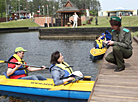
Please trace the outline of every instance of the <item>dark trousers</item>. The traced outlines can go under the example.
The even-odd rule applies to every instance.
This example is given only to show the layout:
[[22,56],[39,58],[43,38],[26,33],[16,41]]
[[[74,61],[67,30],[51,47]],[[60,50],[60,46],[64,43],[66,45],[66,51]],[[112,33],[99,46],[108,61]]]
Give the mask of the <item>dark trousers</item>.
[[108,60],[108,62],[116,64],[119,69],[121,67],[124,66],[124,59],[127,59],[131,57],[132,55],[132,50],[131,49],[127,49],[119,46],[113,46],[113,52],[109,53],[106,57],[107,58],[105,58],[107,62]]

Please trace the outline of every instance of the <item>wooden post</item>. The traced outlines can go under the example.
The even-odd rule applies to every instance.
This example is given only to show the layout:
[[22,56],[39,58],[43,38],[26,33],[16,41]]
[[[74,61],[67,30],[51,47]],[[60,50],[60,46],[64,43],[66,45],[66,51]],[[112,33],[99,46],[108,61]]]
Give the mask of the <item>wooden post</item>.
[[61,26],[63,26],[63,14],[61,12]]

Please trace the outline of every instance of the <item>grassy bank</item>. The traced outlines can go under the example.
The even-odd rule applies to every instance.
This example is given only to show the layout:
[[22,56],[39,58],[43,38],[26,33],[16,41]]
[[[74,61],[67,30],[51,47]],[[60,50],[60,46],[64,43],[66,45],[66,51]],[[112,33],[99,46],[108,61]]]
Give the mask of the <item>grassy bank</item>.
[[[86,27],[110,27],[110,22],[109,24],[110,17],[98,17],[98,25],[95,25],[95,19],[94,17],[91,23],[92,24],[86,24],[85,28]],[[122,26],[125,27],[131,27],[138,26],[138,17],[136,16],[123,16],[122,19]],[[82,22],[85,23],[87,22]],[[83,25],[83,27],[84,27],[84,26]]]
[[132,32],[132,37],[137,36],[138,38],[138,31],[133,33]]
[[[4,28],[19,27],[39,27],[39,25],[38,25],[31,20],[29,19],[23,19],[25,20],[16,21],[2,22],[0,24],[0,28]],[[86,23],[86,21],[81,23],[84,24],[85,24],[87,25],[84,26],[78,26],[78,28],[83,27],[110,27],[110,22],[109,24],[110,17],[98,17],[98,25],[95,25],[95,19],[93,16],[93,19],[91,23],[92,24],[87,24]],[[138,17],[136,16],[123,16],[122,19],[122,26],[125,27],[131,27],[138,26]],[[66,28],[64,27],[49,27],[52,28]]]
[[35,23],[31,21],[33,20],[28,19],[24,19],[22,20],[18,20],[16,21],[12,20],[14,21],[2,22],[0,24],[0,28],[10,28],[23,27],[38,27],[40,26]]

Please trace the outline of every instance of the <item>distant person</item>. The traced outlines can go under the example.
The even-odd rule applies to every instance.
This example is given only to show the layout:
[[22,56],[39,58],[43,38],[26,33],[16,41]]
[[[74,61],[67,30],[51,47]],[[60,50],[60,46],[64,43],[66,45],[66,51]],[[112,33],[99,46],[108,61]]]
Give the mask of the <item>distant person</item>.
[[98,25],[98,19],[96,15],[95,18],[95,24]]
[[15,19],[16,22],[17,18],[16,15],[14,19]]
[[38,68],[26,66],[21,65],[23,64],[27,64],[26,63],[23,59],[24,55],[27,50],[26,50],[21,47],[17,47],[15,50],[15,54],[10,57],[8,61],[8,62],[12,62],[20,64],[18,65],[8,63],[7,76],[11,78],[9,79],[19,79],[34,80],[45,80],[47,79],[40,75],[34,76],[36,75],[30,75],[29,77],[27,72],[30,71],[35,71],[42,70],[46,68],[45,66],[41,66],[44,68]]
[[75,12],[73,16],[74,18],[74,23],[72,28],[74,28],[75,24],[77,29],[77,21],[79,18],[76,12]]
[[107,61],[116,65],[117,65],[117,68],[113,71],[118,72],[124,70],[125,70],[125,63],[124,59],[127,59],[131,57],[132,55],[132,43],[131,34],[130,30],[129,30],[125,28],[121,27],[121,19],[118,17],[111,17],[110,19],[110,23],[112,30],[113,28],[112,33],[112,40],[107,41],[109,46],[112,46],[113,49],[112,52],[111,52],[105,57],[106,61]]
[[121,20],[122,22],[122,14],[120,12],[119,17]]
[[12,17],[10,15],[9,21],[13,20],[12,19]]

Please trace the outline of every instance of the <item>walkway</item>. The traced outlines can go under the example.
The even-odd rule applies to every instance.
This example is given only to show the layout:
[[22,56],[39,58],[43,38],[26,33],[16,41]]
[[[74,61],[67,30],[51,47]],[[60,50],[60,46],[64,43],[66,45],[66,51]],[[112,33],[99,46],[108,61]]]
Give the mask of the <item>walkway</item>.
[[[112,64],[105,61],[105,58],[103,58],[103,62],[102,63],[101,68],[96,79],[95,85],[93,89],[89,98],[88,102],[138,102],[138,44],[134,39],[132,44],[133,48],[133,54],[131,58],[125,60],[126,65],[125,63],[126,69],[124,71],[118,72],[114,72],[114,70],[116,67],[116,66]],[[107,52],[104,57],[113,49],[109,48],[107,51]]]

